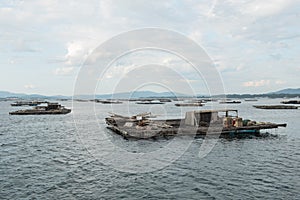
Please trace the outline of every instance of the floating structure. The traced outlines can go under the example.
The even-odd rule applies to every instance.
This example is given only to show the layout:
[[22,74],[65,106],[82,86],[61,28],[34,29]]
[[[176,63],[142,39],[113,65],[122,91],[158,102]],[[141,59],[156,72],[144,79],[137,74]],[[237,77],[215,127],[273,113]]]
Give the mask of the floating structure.
[[260,109],[298,109],[298,108],[297,106],[281,105],[253,105],[253,107]]
[[203,106],[203,104],[201,103],[193,102],[195,103],[192,102],[190,103],[176,103],[175,106],[182,107],[194,107]]
[[239,104],[242,102],[240,101],[232,100],[228,101],[230,100],[226,100],[218,102],[221,104]]
[[280,127],[286,127],[287,124],[263,123],[259,123],[249,120],[244,120],[238,116],[238,111],[226,109],[226,110],[191,111],[186,113],[185,118],[181,119],[153,120],[147,114],[134,116],[130,117],[113,114],[105,119],[108,126],[107,128],[124,137],[125,138],[146,139],[164,137],[170,137],[178,135],[188,135],[192,136],[199,135],[217,135],[233,137],[236,136],[262,136],[259,131],[262,129],[272,129]]
[[46,101],[18,101],[13,103],[12,102],[11,106],[35,106],[45,103],[49,103]]
[[244,101],[250,102],[257,101],[259,100],[255,99],[244,99]]
[[217,99],[209,98],[205,98],[200,100],[205,103],[206,102],[214,102],[219,101]]
[[172,99],[168,98],[161,98],[156,100],[159,100],[161,102],[166,102],[164,103],[171,102],[172,102]]
[[147,104],[145,105],[154,104],[165,104],[165,102],[162,102],[158,100],[153,100],[151,101],[144,101],[136,102],[136,104]]
[[71,109],[68,109],[61,105],[57,103],[50,103],[48,101],[46,106],[37,106],[33,109],[20,110],[12,112],[9,112],[10,115],[50,115],[63,114],[67,114],[71,112]]
[[[91,101],[91,100],[88,100],[88,99],[73,99],[73,101],[76,101],[76,102],[88,102]],[[92,101],[94,101],[92,100]]]
[[280,103],[285,104],[300,104],[300,100],[290,100],[286,101],[283,101]]
[[141,102],[146,102],[157,101],[161,102],[166,103],[174,101],[178,101],[177,100],[176,98],[163,97],[160,97],[156,98],[132,98],[128,99],[128,101]]
[[122,104],[122,102],[121,101],[113,100],[100,100],[96,99],[95,101],[96,103],[109,104]]
[[205,101],[201,99],[192,99],[187,102],[194,103],[203,103]]

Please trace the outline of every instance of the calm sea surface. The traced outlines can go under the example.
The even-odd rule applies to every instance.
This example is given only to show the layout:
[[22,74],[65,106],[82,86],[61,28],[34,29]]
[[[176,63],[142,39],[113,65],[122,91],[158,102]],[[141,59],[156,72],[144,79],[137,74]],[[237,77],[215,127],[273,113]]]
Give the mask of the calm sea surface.
[[[10,102],[0,102],[0,199],[300,199],[300,110],[262,110],[253,108],[252,104],[278,104],[282,99],[261,99],[257,102],[244,102],[238,105],[226,105],[230,108],[238,108],[240,117],[261,121],[268,121],[288,124],[287,128],[282,128],[268,132],[279,135],[278,137],[243,139],[219,139],[210,153],[205,157],[200,159],[198,155],[200,146],[205,142],[203,138],[195,138],[180,158],[168,164],[162,169],[145,173],[141,170],[134,173],[123,171],[100,159],[88,149],[92,147],[95,152],[107,152],[107,147],[98,145],[97,141],[102,139],[103,133],[116,146],[136,154],[151,152],[168,145],[169,140],[143,141],[136,141],[126,140],[106,129],[104,119],[112,109],[110,105],[96,104],[94,112],[90,112],[85,109],[95,105],[91,102],[76,103],[76,120],[74,121],[73,113],[61,116],[10,116],[7,112],[19,109],[10,106]],[[137,105],[133,103],[126,103],[113,106],[113,112],[125,114],[150,111],[160,117],[168,116],[174,118],[180,116],[180,111],[192,110],[192,108],[176,108],[173,101],[162,106]],[[87,132],[96,139],[91,141],[91,146],[87,147],[81,139]],[[72,102],[60,102],[67,107],[72,107]],[[125,157],[116,157],[115,163],[123,159],[127,161]],[[200,109],[210,109],[209,103]],[[161,157],[157,157],[149,162],[154,162]],[[184,142],[187,138],[178,138]],[[96,127],[89,124],[98,123]]]

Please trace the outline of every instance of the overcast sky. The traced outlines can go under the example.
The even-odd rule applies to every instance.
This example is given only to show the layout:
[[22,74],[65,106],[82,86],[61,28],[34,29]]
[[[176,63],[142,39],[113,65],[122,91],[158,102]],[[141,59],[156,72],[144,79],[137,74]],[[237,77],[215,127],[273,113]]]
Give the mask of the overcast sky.
[[[289,87],[299,88],[300,60],[300,0],[235,0],[161,1],[121,0],[109,1],[89,0],[85,1],[67,0],[63,1],[53,0],[1,0],[0,5],[0,22],[1,26],[0,37],[0,90],[15,92],[36,93],[51,95],[57,94],[66,95],[72,95],[75,81],[81,66],[95,48],[112,37],[121,33],[135,29],[151,27],[173,30],[180,33],[193,40],[203,47],[214,63],[221,76],[226,93],[256,93],[267,92]],[[139,65],[137,57],[143,58],[143,64],[153,64],[153,59],[157,65],[172,66],[184,74],[188,68],[183,61],[165,53],[156,53],[144,51],[116,61],[102,79],[102,90],[96,91],[100,93],[110,93],[113,89],[110,85],[119,85],[113,77],[123,77],[121,90],[126,91],[126,73],[137,74],[129,71],[134,69]],[[187,77],[188,83],[195,83],[194,88],[197,93],[206,93],[203,79],[199,85],[194,77]],[[122,65],[122,71],[113,67]],[[178,79],[178,74],[172,78]],[[156,72],[163,73],[164,69]],[[149,76],[149,70],[145,70]]]

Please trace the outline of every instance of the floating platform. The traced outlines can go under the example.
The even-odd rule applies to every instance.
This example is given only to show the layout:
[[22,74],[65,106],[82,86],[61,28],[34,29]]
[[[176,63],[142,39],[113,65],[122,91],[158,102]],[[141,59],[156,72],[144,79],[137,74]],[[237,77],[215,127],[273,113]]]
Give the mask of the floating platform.
[[63,114],[67,114],[71,112],[71,109],[68,109],[61,105],[57,103],[47,103],[47,106],[37,106],[33,109],[20,110],[12,112],[9,112],[10,115],[54,115]]
[[233,100],[235,101],[221,101],[218,103],[223,104],[240,104],[241,102],[242,101],[237,101]]
[[285,104],[300,104],[300,100],[291,100],[287,101],[283,101],[280,103]]
[[95,100],[96,103],[109,104],[121,104],[124,102],[113,100]]
[[257,99],[244,99],[244,101],[248,102],[259,101]]
[[11,106],[37,106],[41,104],[48,103],[47,101],[18,101],[13,103],[12,102]]
[[136,102],[136,104],[142,104],[149,105],[154,104],[152,105],[159,104],[165,104],[165,102],[157,101],[142,101],[140,102]]
[[170,102],[179,100],[176,98],[171,98],[165,97],[167,98],[133,98],[127,99],[128,101],[139,102],[152,102],[150,101],[163,102],[167,103]]
[[260,109],[298,109],[298,108],[297,106],[281,105],[253,105],[253,107]]
[[[247,122],[251,120],[246,120],[247,124],[243,126],[243,120],[237,116],[237,110],[209,110],[207,111],[195,111],[187,112],[184,119],[153,120],[144,115],[138,115],[131,117],[126,117],[119,115],[113,114],[105,119],[109,129],[125,138],[145,139],[183,135],[188,135],[192,136],[199,135],[204,135],[231,136],[244,136],[248,135],[260,137],[260,130],[265,129],[272,129],[280,127],[286,127],[288,124],[264,123],[257,123],[253,121]],[[236,112],[236,116],[232,117],[228,114],[231,112]],[[219,116],[219,113],[225,113],[225,115]]]
[[194,102],[196,103],[176,103],[175,106],[182,107],[194,107],[203,106],[203,104],[202,103],[198,103]]

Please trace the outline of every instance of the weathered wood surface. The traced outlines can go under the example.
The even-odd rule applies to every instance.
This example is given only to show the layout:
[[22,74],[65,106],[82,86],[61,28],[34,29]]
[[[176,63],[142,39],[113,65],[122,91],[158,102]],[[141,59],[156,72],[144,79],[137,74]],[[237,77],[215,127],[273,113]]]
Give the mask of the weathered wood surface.
[[285,104],[300,104],[300,100],[290,100],[286,101],[283,101],[280,103]]
[[298,109],[298,108],[297,106],[283,105],[253,105],[253,107],[260,109]]
[[23,110],[11,112],[8,113],[11,115],[52,115],[67,114],[71,112],[71,110],[69,109],[62,109],[60,110],[53,110],[47,111],[31,110]]
[[203,104],[201,103],[176,103],[175,106],[182,107],[194,107],[203,106]]
[[[179,119],[169,120],[149,120],[141,126],[139,121],[134,119],[127,120],[123,118],[106,118],[106,122],[109,126],[107,128],[126,138],[147,139],[159,137],[164,137],[180,135],[188,135],[192,136],[199,135],[208,135],[206,134],[214,135],[218,135],[241,134],[249,134],[258,135],[261,129],[272,129],[280,127],[286,127],[286,124],[277,124],[273,123],[250,125],[252,126],[233,127],[235,126],[227,127],[223,127],[223,123],[215,123],[210,125],[210,127],[206,126],[198,126],[200,127],[192,126],[188,126],[184,124],[184,120]],[[125,123],[129,123],[130,127],[129,125]]]

